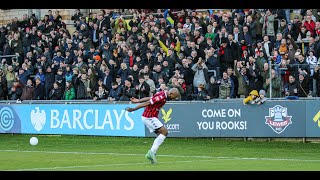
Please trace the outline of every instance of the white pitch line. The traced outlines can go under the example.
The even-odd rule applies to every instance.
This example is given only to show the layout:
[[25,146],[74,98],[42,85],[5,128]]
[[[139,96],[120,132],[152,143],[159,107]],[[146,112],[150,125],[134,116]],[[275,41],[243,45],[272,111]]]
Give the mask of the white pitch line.
[[[298,159],[278,158],[261,158],[251,157],[253,158],[247,157],[234,157],[214,156],[197,156],[177,155],[159,154],[158,157],[172,157],[191,158],[201,158],[208,159],[212,158],[217,159],[221,159],[240,160],[261,160],[280,161],[293,161],[312,162],[320,162],[320,159]],[[96,155],[106,155],[125,156],[143,156],[146,154],[135,154],[121,153],[117,153],[97,152],[74,152],[54,151],[33,151],[13,150],[0,150],[0,152],[21,152],[26,153],[24,152],[31,153],[38,153],[57,154],[77,154]]]
[[[96,165],[78,166],[66,166],[56,167],[40,168],[22,169],[8,170],[4,170],[7,171],[31,171],[48,170],[66,169],[80,168],[95,167],[107,167],[124,166],[142,165],[151,165],[150,162],[148,163],[132,163],[114,164],[110,164]],[[213,160],[200,160],[192,161],[188,160],[190,161],[183,161],[165,162],[159,162],[156,164],[164,164],[181,163],[189,163],[200,162],[211,161],[215,161]]]

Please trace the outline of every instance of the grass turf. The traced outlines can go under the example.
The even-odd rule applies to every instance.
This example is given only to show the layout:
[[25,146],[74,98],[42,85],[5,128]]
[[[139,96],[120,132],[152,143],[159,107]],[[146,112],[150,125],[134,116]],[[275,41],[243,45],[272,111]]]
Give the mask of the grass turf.
[[144,156],[152,145],[154,138],[126,137],[84,136],[61,135],[61,136],[36,135],[39,140],[39,144],[35,146],[29,145],[30,134],[0,134],[0,163],[0,170],[5,171],[319,171],[320,157],[319,152],[320,144],[316,143],[290,142],[278,142],[246,141],[230,139],[192,138],[172,138],[168,137],[160,147],[157,154],[158,164],[152,165]]

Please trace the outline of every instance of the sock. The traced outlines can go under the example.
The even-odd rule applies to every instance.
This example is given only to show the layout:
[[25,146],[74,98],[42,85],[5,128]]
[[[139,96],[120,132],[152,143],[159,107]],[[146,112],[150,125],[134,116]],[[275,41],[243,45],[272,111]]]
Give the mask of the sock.
[[159,147],[164,141],[166,137],[167,136],[162,135],[164,134],[159,134],[157,138],[155,139],[151,148],[151,151],[156,154],[157,151]]

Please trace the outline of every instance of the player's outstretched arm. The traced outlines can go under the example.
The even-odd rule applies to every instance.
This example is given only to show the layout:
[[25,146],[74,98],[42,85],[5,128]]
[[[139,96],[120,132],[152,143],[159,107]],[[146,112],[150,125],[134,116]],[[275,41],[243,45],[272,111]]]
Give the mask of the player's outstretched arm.
[[126,108],[126,111],[131,112],[139,109],[147,106],[152,103],[149,101],[145,101],[147,102],[144,102],[140,104],[133,108],[128,108],[130,107]]
[[129,100],[131,100],[131,102],[136,103],[140,103],[145,102],[150,100],[150,97],[146,97],[141,99],[138,99],[133,97]]

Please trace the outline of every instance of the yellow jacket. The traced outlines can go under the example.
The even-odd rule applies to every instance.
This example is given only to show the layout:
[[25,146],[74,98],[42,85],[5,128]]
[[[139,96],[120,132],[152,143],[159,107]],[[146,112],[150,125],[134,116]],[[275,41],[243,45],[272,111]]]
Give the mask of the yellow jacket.
[[249,95],[248,97],[243,100],[243,104],[247,104],[249,102],[254,100],[251,95],[253,95],[257,97],[259,96],[259,94],[257,90],[252,90]]
[[[166,46],[161,40],[158,40],[160,46],[166,54],[168,56],[169,56],[168,51],[169,48],[167,47]],[[176,52],[178,56],[180,52],[180,50],[181,45],[180,41],[177,41],[177,44],[174,49]]]
[[243,103],[246,104],[254,99],[252,97],[250,94],[248,97],[243,100]]

